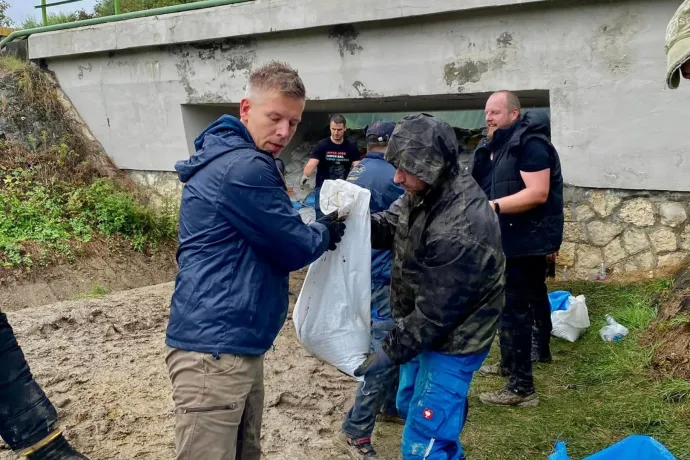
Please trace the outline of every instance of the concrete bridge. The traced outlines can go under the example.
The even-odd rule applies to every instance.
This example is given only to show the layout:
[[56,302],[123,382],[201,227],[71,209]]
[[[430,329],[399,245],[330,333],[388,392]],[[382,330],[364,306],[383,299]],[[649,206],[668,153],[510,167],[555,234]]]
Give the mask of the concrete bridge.
[[174,162],[189,155],[193,137],[219,113],[232,111],[242,98],[247,75],[254,65],[276,57],[297,67],[307,86],[309,112],[339,111],[348,112],[482,109],[488,93],[502,88],[518,91],[525,106],[551,107],[553,139],[561,154],[567,183],[584,187],[668,190],[690,190],[690,145],[686,133],[690,108],[690,91],[664,89],[664,30],[679,0],[594,1],[494,0],[341,0],[259,0],[252,2],[33,35],[29,41],[29,58],[43,60],[56,76],[82,117],[121,169],[171,172]]
[[[561,155],[566,183],[566,224],[559,262],[571,277],[591,276],[603,262],[616,273],[669,267],[690,259],[690,143],[687,134],[690,106],[690,84],[673,91],[665,89],[664,29],[681,0],[258,0],[250,2],[33,35],[29,41],[29,55],[54,71],[62,87],[92,131],[120,168],[132,170],[132,176],[166,191],[179,192],[180,184],[172,170],[175,162],[190,155],[192,141],[205,126],[222,112],[234,112],[244,93],[246,78],[253,67],[272,58],[287,61],[299,70],[308,90],[307,112],[294,143],[312,126],[325,126],[325,112],[397,112],[482,109],[488,93],[501,89],[517,90],[525,106],[550,108],[553,140]],[[305,145],[289,155],[297,178]]]

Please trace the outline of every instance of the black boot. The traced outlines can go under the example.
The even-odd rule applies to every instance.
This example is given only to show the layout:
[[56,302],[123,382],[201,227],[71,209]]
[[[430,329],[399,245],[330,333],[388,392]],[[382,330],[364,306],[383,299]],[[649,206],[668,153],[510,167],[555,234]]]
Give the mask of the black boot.
[[29,454],[26,457],[31,460],[89,460],[87,457],[75,450],[60,433],[57,437],[44,446]]

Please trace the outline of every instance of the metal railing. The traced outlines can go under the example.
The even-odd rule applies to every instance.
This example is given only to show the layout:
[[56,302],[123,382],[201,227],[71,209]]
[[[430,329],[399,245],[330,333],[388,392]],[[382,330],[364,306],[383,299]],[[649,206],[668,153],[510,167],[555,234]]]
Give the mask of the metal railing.
[[234,4],[251,2],[255,0],[203,0],[198,2],[139,11],[119,14],[77,21],[73,22],[16,31],[11,34],[0,42],[0,50],[8,43],[20,38],[25,38],[33,34],[69,29],[85,26],[115,22],[131,19],[155,16],[220,6]]
[[[46,3],[46,0],[41,0],[41,4],[34,7],[41,10],[42,14],[42,22],[44,27],[48,25],[48,14],[47,10],[49,6],[50,7],[79,2],[84,0],[63,0],[52,3]],[[115,14],[118,15],[121,13],[120,6],[120,0],[114,0],[114,4]]]

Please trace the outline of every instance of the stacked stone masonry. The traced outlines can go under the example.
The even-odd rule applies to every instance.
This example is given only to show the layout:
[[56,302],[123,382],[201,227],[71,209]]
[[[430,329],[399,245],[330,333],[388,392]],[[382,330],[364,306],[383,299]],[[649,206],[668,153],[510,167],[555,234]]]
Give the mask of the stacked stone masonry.
[[605,265],[606,272],[610,275],[644,271],[649,273],[683,264],[690,254],[690,193],[585,189],[566,185],[565,194],[565,217],[564,240],[557,259],[560,273],[564,272],[568,278],[590,278],[599,273],[602,261]]

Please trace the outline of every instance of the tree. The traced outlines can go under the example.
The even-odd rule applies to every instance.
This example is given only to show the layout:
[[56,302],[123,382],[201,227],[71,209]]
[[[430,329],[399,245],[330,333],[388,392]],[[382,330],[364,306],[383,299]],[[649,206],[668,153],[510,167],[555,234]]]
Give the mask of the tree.
[[0,26],[5,27],[12,27],[14,24],[12,20],[7,16],[7,11],[9,7],[9,3],[5,0],[0,0]]

